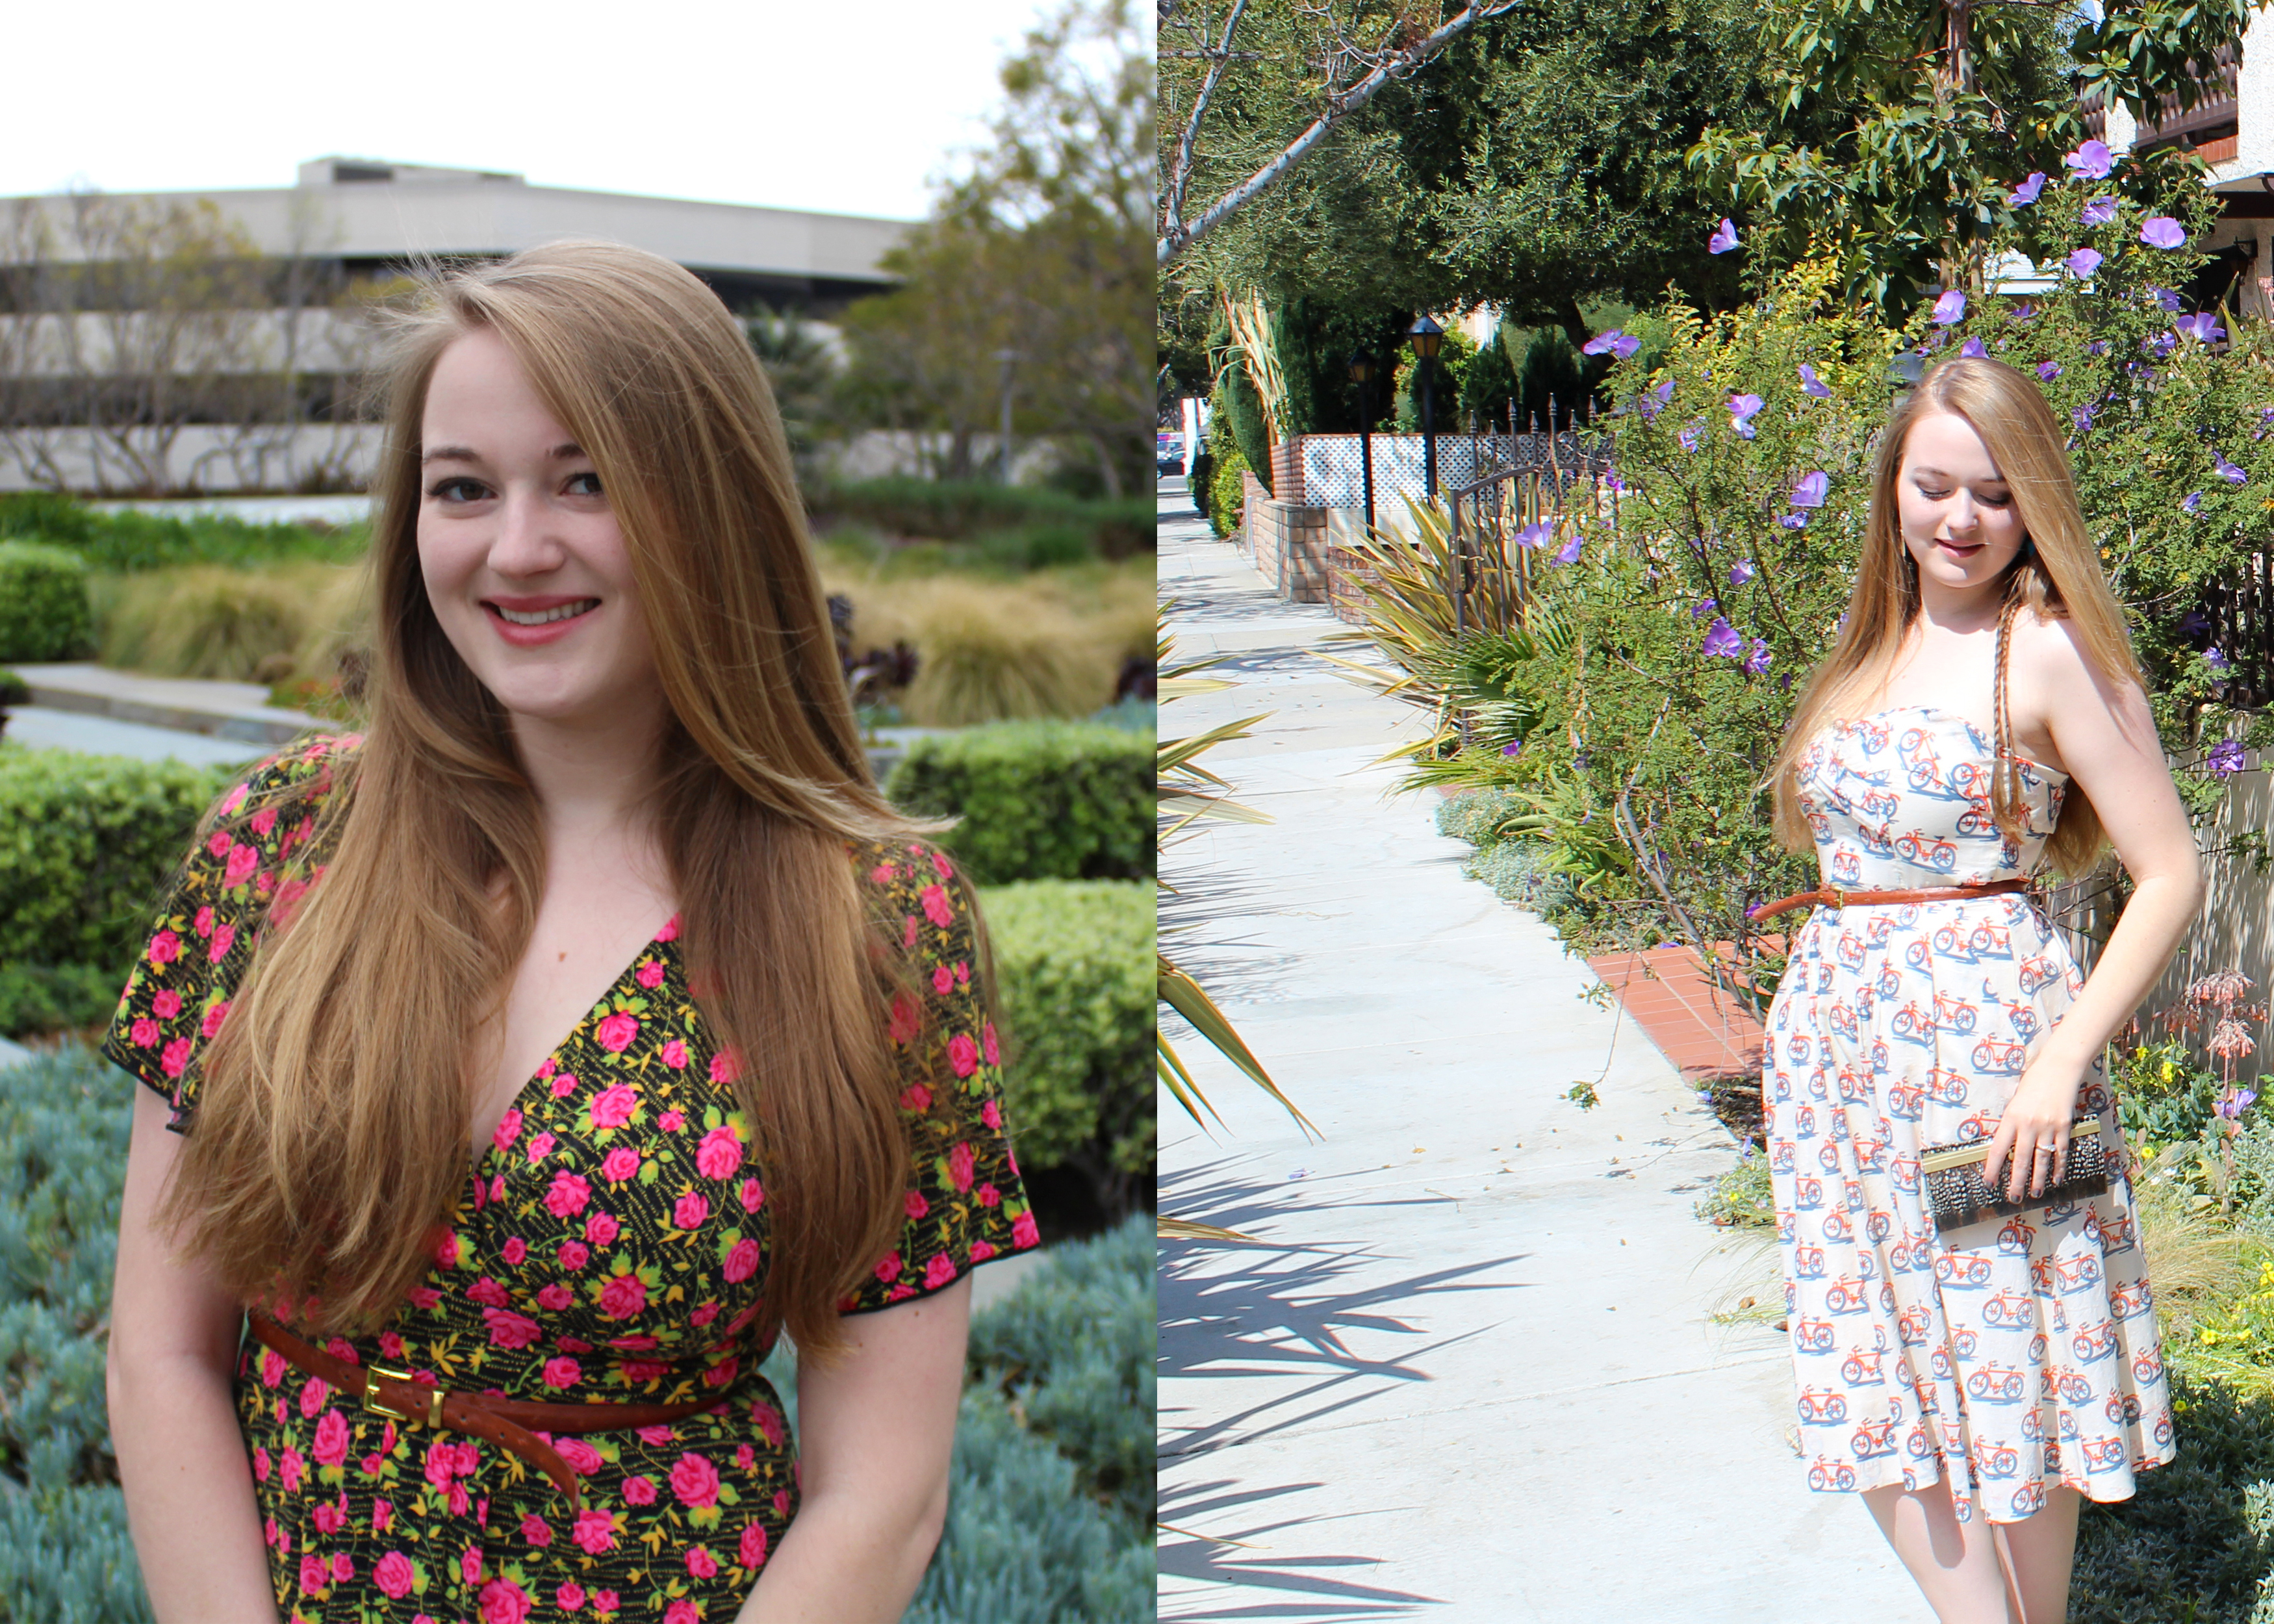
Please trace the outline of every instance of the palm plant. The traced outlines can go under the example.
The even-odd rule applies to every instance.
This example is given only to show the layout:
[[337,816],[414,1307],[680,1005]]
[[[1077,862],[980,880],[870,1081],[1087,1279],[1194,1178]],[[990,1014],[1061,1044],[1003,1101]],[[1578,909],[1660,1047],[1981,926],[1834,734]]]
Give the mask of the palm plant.
[[[1157,839],[1163,847],[1201,819],[1259,823],[1270,822],[1269,816],[1230,799],[1228,781],[1199,763],[1198,757],[1218,744],[1246,736],[1266,716],[1260,715],[1225,724],[1186,739],[1161,739],[1156,749],[1160,819]],[[1163,953],[1157,953],[1158,996],[1203,1038],[1291,1114],[1306,1132],[1316,1133],[1314,1126],[1280,1089],[1229,1020],[1194,977]],[[1209,1116],[1222,1121],[1165,1033],[1156,1028],[1156,1071],[1176,1101],[1205,1131]],[[1193,675],[1215,662],[1207,659],[1171,666],[1163,605],[1157,637],[1161,702],[1227,689],[1230,682]],[[1166,1237],[1232,1240],[1247,1238],[1230,1230],[1164,1217],[1159,1220],[1159,1234]],[[1176,894],[1164,880],[1156,880],[1164,891]]]

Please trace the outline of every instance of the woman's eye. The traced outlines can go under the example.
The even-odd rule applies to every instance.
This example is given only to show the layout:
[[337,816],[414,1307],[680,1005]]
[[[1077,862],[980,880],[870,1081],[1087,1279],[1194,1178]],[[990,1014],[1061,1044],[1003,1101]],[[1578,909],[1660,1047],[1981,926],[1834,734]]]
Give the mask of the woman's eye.
[[598,497],[604,494],[598,472],[587,470],[569,477],[568,488],[572,494]]
[[430,487],[427,493],[431,499],[449,503],[467,502],[479,500],[489,492],[478,481],[465,477],[456,477],[439,481]]

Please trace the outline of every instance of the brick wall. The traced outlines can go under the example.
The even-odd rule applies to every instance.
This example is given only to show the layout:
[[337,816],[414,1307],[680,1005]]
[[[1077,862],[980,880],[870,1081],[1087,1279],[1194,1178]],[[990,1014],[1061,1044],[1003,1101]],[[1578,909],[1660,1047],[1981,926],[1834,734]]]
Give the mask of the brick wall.
[[1272,583],[1278,595],[1293,602],[1322,603],[1328,602],[1328,509],[1308,507],[1275,498],[1251,472],[1242,472],[1246,504],[1239,543],[1259,573]]

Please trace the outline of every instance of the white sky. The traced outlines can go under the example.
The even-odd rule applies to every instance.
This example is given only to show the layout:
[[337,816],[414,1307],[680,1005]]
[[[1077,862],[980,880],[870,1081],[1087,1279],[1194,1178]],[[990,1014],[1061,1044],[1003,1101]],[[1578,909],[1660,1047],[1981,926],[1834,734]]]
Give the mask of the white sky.
[[0,139],[0,198],[90,185],[110,192],[290,186],[299,162],[331,154],[523,173],[530,184],[911,219],[928,211],[930,179],[946,170],[953,153],[984,143],[984,117],[1000,100],[998,67],[1050,0],[657,0],[641,5],[460,0],[407,7],[239,0],[195,8],[173,0],[117,0],[102,6],[32,4],[8,7],[6,132]]

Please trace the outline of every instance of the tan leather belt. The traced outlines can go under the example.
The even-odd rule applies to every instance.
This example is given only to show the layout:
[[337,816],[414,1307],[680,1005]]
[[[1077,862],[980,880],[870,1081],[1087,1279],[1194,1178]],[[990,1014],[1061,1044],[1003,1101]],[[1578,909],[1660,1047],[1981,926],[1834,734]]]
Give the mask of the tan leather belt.
[[714,1396],[676,1404],[607,1403],[549,1403],[505,1399],[483,1394],[447,1390],[414,1380],[407,1371],[355,1365],[313,1346],[259,1312],[248,1312],[253,1336],[297,1368],[361,1402],[365,1410],[376,1416],[485,1438],[506,1448],[544,1472],[570,1500],[573,1508],[582,1511],[580,1484],[575,1470],[537,1432],[581,1434],[660,1425],[721,1406],[727,1402]]
[[2025,891],[2030,883],[2025,876],[1986,883],[1909,890],[1850,890],[1827,886],[1796,894],[1748,909],[1749,920],[1764,920],[1801,906],[1824,904],[1837,908],[1850,905],[1902,904],[1963,899]]

